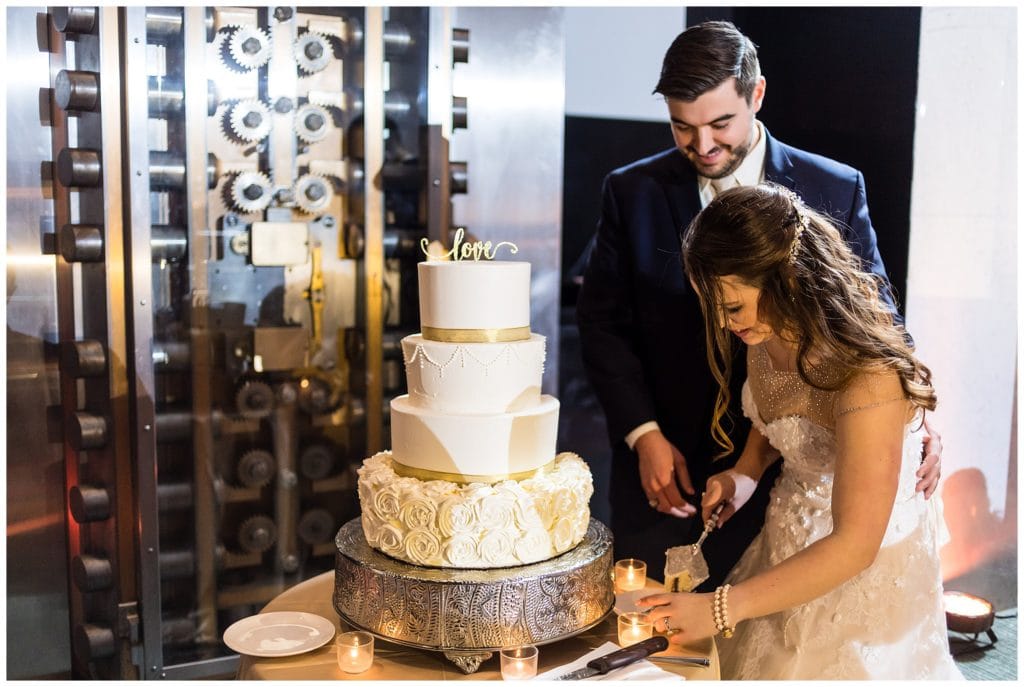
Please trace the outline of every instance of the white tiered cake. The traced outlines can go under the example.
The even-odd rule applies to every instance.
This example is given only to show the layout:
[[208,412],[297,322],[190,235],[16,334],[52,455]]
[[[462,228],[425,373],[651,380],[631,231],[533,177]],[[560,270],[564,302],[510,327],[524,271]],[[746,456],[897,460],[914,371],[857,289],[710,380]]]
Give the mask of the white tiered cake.
[[386,554],[415,565],[455,568],[485,568],[517,566],[545,560],[573,548],[584,538],[589,522],[589,500],[593,492],[591,473],[580,457],[570,453],[555,454],[559,402],[540,392],[545,352],[545,337],[529,332],[530,264],[522,261],[425,261],[418,265],[422,334],[405,337],[402,342],[409,393],[391,401],[392,449],[368,458],[358,472],[362,528],[368,544]]

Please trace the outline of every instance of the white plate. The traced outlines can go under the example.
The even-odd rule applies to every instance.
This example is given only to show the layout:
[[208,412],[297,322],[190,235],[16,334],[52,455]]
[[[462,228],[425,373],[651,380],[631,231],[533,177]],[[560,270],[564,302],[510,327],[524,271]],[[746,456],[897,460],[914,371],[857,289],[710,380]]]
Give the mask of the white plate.
[[296,655],[319,648],[331,640],[335,633],[335,628],[332,622],[316,614],[297,612],[271,612],[251,616],[232,624],[225,632],[223,638],[226,645],[237,653],[261,657],[280,657]]

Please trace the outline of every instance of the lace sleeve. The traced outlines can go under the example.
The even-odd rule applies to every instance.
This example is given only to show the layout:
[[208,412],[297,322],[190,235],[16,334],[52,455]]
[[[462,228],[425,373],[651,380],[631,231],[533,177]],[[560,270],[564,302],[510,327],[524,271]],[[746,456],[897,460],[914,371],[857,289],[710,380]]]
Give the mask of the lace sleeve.
[[837,393],[834,402],[834,419],[850,413],[877,407],[885,404],[906,400],[906,395],[902,388],[898,374],[893,371],[883,371],[879,372],[865,372],[855,375],[843,389]]

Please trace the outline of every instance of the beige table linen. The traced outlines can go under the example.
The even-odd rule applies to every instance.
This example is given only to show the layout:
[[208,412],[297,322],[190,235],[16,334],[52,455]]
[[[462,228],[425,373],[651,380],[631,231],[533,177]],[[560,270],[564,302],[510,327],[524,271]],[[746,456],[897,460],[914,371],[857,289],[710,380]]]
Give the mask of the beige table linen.
[[[352,675],[342,672],[336,662],[334,638],[325,645],[313,651],[291,657],[269,658],[241,656],[237,679],[251,680],[501,680],[498,652],[482,663],[478,672],[466,675],[440,652],[410,648],[376,638],[374,663],[365,673]],[[333,622],[338,633],[351,630],[339,617],[333,606],[334,571],[329,571],[290,588],[271,601],[261,612],[298,611],[317,614]],[[616,615],[611,612],[600,624],[585,632],[564,640],[539,646],[538,674],[568,663],[608,641],[617,643]],[[713,639],[708,639],[683,648],[672,645],[663,655],[710,657],[711,665],[706,668],[657,662],[658,667],[694,680],[720,680],[718,653]],[[649,579],[648,586],[652,594],[662,590],[661,585]]]

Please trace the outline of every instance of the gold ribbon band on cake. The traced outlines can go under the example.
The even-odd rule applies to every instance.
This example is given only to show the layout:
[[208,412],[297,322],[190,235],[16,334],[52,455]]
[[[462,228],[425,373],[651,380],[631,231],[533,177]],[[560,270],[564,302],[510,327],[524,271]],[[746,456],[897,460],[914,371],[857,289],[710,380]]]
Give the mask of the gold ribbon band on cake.
[[401,477],[412,477],[424,481],[441,480],[461,484],[484,483],[491,484],[509,480],[520,481],[532,477],[549,466],[554,460],[536,469],[512,473],[489,475],[478,475],[446,472],[423,469],[404,465],[396,461],[392,461],[392,469]]
[[479,329],[452,329],[423,326],[420,331],[424,339],[433,341],[457,343],[499,343],[526,340],[530,339],[531,333],[529,326],[509,328]]

